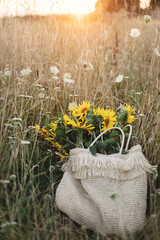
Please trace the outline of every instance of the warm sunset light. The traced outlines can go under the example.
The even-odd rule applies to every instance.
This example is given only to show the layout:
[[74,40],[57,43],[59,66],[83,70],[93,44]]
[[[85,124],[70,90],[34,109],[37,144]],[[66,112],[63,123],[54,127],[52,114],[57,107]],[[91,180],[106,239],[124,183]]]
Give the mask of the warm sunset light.
[[38,14],[42,15],[55,13],[56,14],[88,14],[94,11],[95,9],[95,2],[96,4],[97,0],[58,0],[60,1],[52,0],[27,0],[29,1],[21,0],[4,0],[6,1],[1,1],[0,14],[0,16],[9,15],[17,15],[34,14]]
[[87,14],[94,11],[95,9],[95,2],[96,4],[97,0],[81,0],[77,1],[73,0],[67,0],[63,1],[63,3],[61,9],[62,7],[62,13],[66,13],[79,14]]
[[140,6],[143,10],[144,9],[150,6],[150,4],[151,0],[140,0]]

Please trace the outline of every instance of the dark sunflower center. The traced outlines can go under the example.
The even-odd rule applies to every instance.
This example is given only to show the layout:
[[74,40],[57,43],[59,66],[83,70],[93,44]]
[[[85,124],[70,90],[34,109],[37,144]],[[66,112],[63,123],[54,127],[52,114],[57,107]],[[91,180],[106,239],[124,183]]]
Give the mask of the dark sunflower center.
[[109,124],[109,118],[105,119],[104,123],[105,121],[105,124],[106,128]]
[[89,109],[87,108],[83,108],[81,112],[84,113]]

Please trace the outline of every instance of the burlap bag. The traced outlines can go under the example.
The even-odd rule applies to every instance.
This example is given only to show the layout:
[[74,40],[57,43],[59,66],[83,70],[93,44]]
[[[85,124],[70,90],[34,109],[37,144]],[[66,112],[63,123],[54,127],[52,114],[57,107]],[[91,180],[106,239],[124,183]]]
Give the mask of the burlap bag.
[[[124,134],[121,129],[119,129],[122,133],[123,137],[121,149],[119,154],[106,155],[98,154],[94,156],[90,153],[89,149],[76,148],[71,150],[68,162],[62,167],[65,172],[56,192],[56,201],[58,208],[72,219],[78,223],[102,234],[112,234],[114,233],[120,235],[125,232],[133,234],[137,231],[141,230],[144,226],[145,220],[147,189],[147,172],[151,172],[156,169],[149,164],[142,152],[140,145],[132,147],[126,155],[121,155],[124,143]],[[128,140],[126,148],[130,142]],[[99,138],[99,136],[93,143]]]

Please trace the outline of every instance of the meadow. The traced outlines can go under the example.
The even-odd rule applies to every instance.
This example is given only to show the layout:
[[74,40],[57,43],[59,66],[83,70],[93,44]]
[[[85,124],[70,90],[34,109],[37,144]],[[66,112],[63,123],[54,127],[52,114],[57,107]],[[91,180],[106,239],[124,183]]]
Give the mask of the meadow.
[[[69,104],[90,100],[93,106],[108,106],[116,110],[120,105],[130,104],[135,107],[137,120],[135,121],[131,145],[141,144],[144,154],[151,164],[159,166],[160,154],[160,48],[160,23],[158,19],[152,19],[147,25],[144,21],[143,16],[129,16],[124,12],[112,14],[107,14],[103,17],[81,19],[73,17],[48,16],[44,17],[26,17],[4,18],[0,19],[0,146],[0,239],[5,240],[35,240],[46,239],[65,240],[69,239],[78,240],[89,240],[122,239],[115,236],[104,237],[76,224],[58,210],[54,201],[56,188],[62,176],[60,169],[61,163],[55,156],[50,146],[35,131],[35,124],[42,126],[46,123],[57,119],[61,113],[67,113]],[[156,176],[150,176],[148,182],[148,188],[146,225],[143,231],[128,239],[160,240],[160,178]],[[141,36],[134,38],[129,35],[132,28],[140,29]],[[60,72],[55,75],[50,71],[52,66],[56,66]],[[63,77],[65,73],[70,73],[69,79],[74,80],[67,82]],[[115,81],[118,75],[123,75],[123,79],[119,84]],[[88,71],[84,69],[88,63],[92,64],[92,69]],[[28,74],[23,74],[22,69],[31,69]]]

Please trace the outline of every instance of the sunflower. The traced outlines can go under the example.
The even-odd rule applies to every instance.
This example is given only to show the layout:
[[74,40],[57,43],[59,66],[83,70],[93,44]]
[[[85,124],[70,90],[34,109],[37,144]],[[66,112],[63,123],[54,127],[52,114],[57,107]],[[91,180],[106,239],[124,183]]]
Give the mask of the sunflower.
[[55,134],[50,130],[49,131],[49,136],[45,139],[48,141],[53,145],[54,145]]
[[126,119],[126,123],[130,124],[135,121],[135,115],[134,117],[135,111],[134,107],[129,106],[131,105],[126,104],[125,110],[127,114],[126,117],[127,115]]
[[50,131],[55,131],[57,129],[58,125],[58,120],[54,122],[49,124],[50,128],[51,128]]
[[108,111],[110,110],[106,109],[106,110],[103,108],[98,107],[98,108],[93,110],[94,115],[99,115],[103,117],[104,118],[106,118],[104,117],[108,115]]
[[66,128],[68,123],[69,117],[66,113],[63,117],[63,123]]
[[[67,156],[69,155],[64,148],[63,150],[62,147],[58,142],[52,142],[52,147],[56,148],[60,153],[58,154],[61,156],[61,160],[62,160]],[[62,152],[61,150],[62,148]]]
[[129,114],[135,114],[135,110],[134,107],[130,106],[131,105],[126,104],[125,109]]
[[110,110],[105,110],[105,115],[103,116],[104,120],[102,123],[102,127],[101,131],[104,131],[108,129],[113,127],[115,125],[117,118],[116,114],[113,110],[109,109]]
[[128,113],[128,114],[127,118],[126,123],[130,124],[136,120],[134,115],[132,115]]
[[90,133],[88,134],[92,134],[91,129],[92,131],[95,127],[91,124],[87,124],[88,122],[87,121],[83,122],[76,120],[78,121],[72,120],[74,119],[69,119],[67,122],[67,124],[72,126],[73,128],[77,128],[86,130]]
[[46,140],[49,134],[47,129],[43,127],[42,128],[41,130],[39,125],[35,125],[37,126],[35,128],[36,132],[40,133],[42,137]]
[[70,108],[68,109],[72,111],[72,115],[75,117],[77,117],[81,120],[84,121],[86,118],[86,116],[89,110],[91,105],[89,101],[87,102],[83,101],[80,105],[79,103],[79,106],[73,107],[73,106]]

